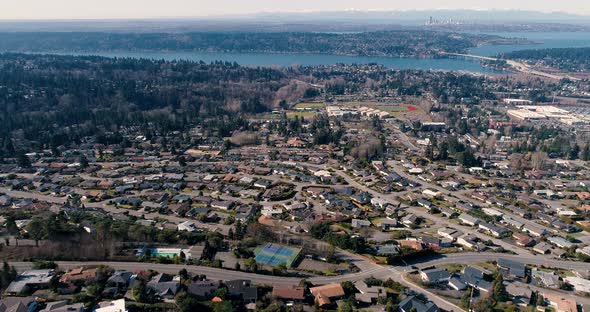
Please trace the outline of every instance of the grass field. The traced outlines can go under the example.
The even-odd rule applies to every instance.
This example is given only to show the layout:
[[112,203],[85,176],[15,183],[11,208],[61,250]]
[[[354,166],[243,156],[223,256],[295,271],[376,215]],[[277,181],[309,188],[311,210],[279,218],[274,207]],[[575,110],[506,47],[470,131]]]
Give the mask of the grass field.
[[291,112],[287,112],[287,118],[295,118],[295,116],[298,116],[299,118],[303,117],[305,119],[310,119],[317,115],[317,112],[311,111],[301,111],[295,112],[289,111]]
[[266,120],[276,120],[280,119],[280,115],[279,114],[267,113],[264,113],[255,115],[256,120],[257,119]]
[[309,102],[305,102],[307,103],[299,103],[294,106],[295,109],[321,109],[325,107],[325,103]]
[[377,109],[383,111],[388,112],[394,117],[402,119],[419,120],[423,119],[423,116],[425,113],[421,108],[416,105],[408,104],[390,103],[390,104],[381,102],[367,101],[353,101],[349,102],[343,102],[338,104],[346,107],[363,107],[361,106]]

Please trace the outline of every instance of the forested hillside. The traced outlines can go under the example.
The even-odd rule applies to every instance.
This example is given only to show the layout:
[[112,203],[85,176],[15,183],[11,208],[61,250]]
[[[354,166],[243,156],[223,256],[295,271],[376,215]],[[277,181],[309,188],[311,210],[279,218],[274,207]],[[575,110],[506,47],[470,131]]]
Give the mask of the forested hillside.
[[160,132],[183,129],[190,125],[206,122],[221,124],[218,128],[226,134],[234,127],[239,127],[239,121],[236,117],[232,122],[223,123],[223,116],[229,116],[236,112],[246,111],[253,113],[269,110],[274,104],[276,91],[287,84],[284,72],[268,68],[248,68],[229,63],[208,64],[191,62],[171,62],[130,59],[113,59],[93,57],[42,56],[6,54],[0,56],[0,132],[6,144],[6,138],[11,137],[28,141],[54,142],[61,145],[63,139],[98,134],[100,129],[116,130],[121,127],[136,126],[148,128]]
[[504,54],[501,56],[508,59],[521,59],[527,61],[541,64],[541,65],[553,67],[562,70],[570,72],[586,72],[590,71],[590,47],[584,48],[562,48],[550,49],[528,50],[517,51]]
[[219,62],[208,64],[201,62],[73,56],[15,54],[0,54],[0,157],[10,155],[20,148],[36,150],[54,148],[68,142],[79,142],[85,137],[95,137],[98,141],[121,140],[119,133],[136,132],[149,136],[176,131],[185,131],[198,126],[221,137],[229,136],[235,130],[248,128],[247,119],[255,114],[282,108],[307,98],[331,99],[337,96],[356,96],[367,92],[400,96],[419,96],[429,91],[443,103],[457,103],[462,98],[492,97],[480,77],[450,73],[419,71],[395,71],[375,65],[346,65],[282,68],[244,67],[234,63]]
[[0,51],[11,52],[69,52],[118,51],[199,51],[228,52],[263,52],[286,53],[320,53],[346,55],[381,56],[435,56],[437,51],[464,52],[480,43],[500,40],[500,37],[484,35],[472,35],[432,31],[401,30],[363,33],[341,33],[343,34],[303,32],[267,33],[262,32],[254,33],[64,33],[0,33]]

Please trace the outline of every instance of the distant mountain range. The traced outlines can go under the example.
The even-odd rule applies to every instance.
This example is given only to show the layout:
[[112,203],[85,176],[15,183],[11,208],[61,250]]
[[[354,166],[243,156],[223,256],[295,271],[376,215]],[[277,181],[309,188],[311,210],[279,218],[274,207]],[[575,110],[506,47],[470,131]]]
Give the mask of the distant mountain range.
[[274,21],[317,21],[321,20],[328,21],[359,21],[370,23],[422,24],[431,17],[439,19],[449,19],[469,21],[494,22],[523,22],[546,23],[550,22],[557,23],[571,22],[580,23],[586,23],[590,24],[590,16],[578,15],[560,12],[547,13],[534,11],[508,10],[418,10],[396,11],[362,11],[353,10],[349,11],[321,12],[297,13],[261,13],[243,17],[241,18],[247,18]]
[[89,32],[93,31],[114,32],[153,32],[246,31],[288,31],[351,32],[385,30],[421,27],[431,18],[442,21],[449,20],[458,21],[471,24],[538,24],[581,25],[585,27],[590,27],[590,16],[578,15],[558,12],[550,13],[531,11],[501,10],[419,10],[397,11],[358,11],[315,12],[296,13],[292,12],[278,13],[263,13],[244,15],[186,18],[114,20],[12,20],[0,21],[0,31],[8,32],[33,31],[67,31]]

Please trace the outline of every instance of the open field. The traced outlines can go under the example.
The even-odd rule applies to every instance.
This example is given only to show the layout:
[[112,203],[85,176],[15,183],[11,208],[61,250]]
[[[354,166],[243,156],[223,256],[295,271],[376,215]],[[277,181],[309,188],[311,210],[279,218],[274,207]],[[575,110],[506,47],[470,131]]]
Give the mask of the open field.
[[312,118],[318,114],[317,112],[311,111],[299,111],[295,112],[288,112],[287,115],[288,118],[295,118],[296,116],[300,118],[308,119]]
[[261,113],[263,114],[258,114],[254,116],[255,119],[262,120],[275,120],[280,119],[280,115],[279,114],[269,113]]
[[299,103],[294,106],[294,108],[299,110],[312,109],[321,109],[325,107],[326,106],[325,103],[311,102],[305,102],[303,103]]

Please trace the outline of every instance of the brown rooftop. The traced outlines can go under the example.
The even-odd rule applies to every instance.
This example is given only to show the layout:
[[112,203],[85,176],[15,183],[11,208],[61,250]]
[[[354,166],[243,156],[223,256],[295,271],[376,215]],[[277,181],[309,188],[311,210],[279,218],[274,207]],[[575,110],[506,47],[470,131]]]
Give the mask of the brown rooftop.
[[304,293],[305,289],[302,287],[292,285],[290,286],[277,286],[273,287],[272,296],[275,297],[284,299],[288,299],[303,300],[305,297]]
[[345,295],[343,288],[340,284],[330,284],[311,288],[310,291],[315,297],[316,300],[320,306],[332,303],[331,302],[331,299],[341,297]]

